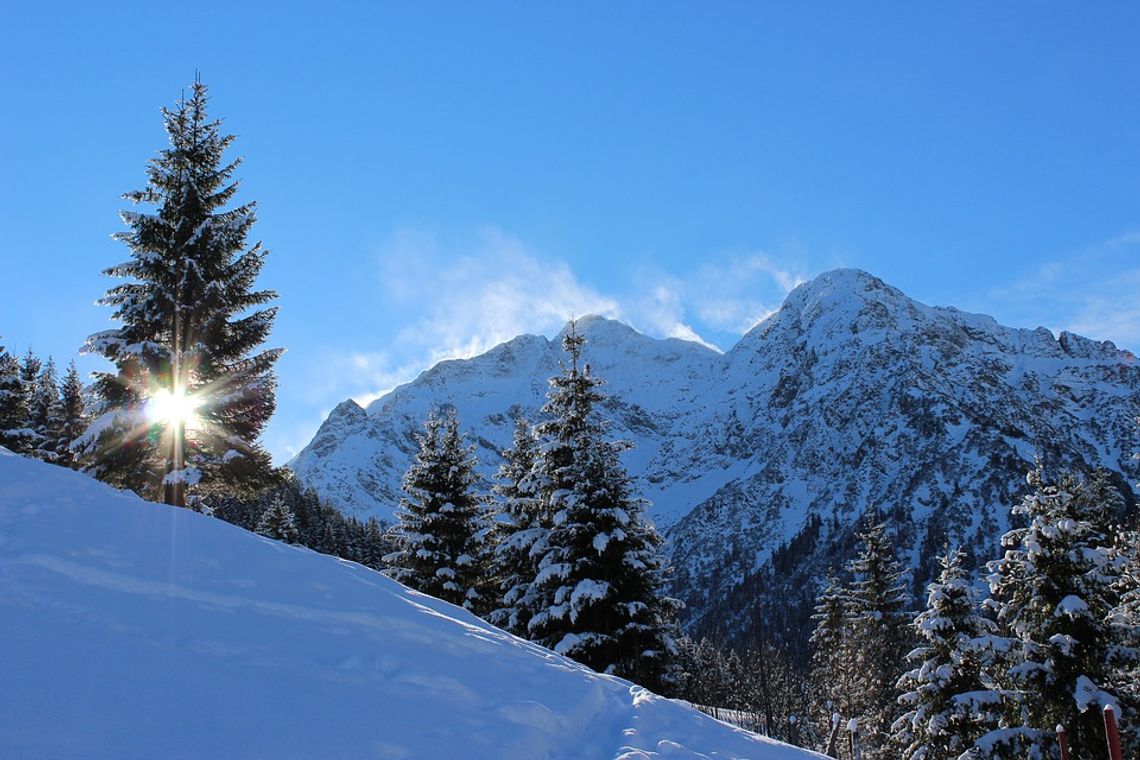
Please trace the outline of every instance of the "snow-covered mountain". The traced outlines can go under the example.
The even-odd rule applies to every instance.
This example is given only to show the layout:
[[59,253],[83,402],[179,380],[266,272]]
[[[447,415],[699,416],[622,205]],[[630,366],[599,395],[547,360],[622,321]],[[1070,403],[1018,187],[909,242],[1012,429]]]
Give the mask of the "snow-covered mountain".
[[[1049,467],[1106,468],[1115,472],[1128,501],[1140,473],[1128,454],[1135,449],[1140,370],[1132,353],[1069,333],[1003,327],[989,317],[920,304],[868,273],[836,269],[794,289],[779,311],[755,327],[724,355],[687,341],[651,339],[618,322],[591,316],[578,321],[587,341],[583,354],[607,384],[610,431],[636,444],[626,460],[659,526],[668,530],[676,573],[675,589],[688,603],[694,620],[719,607],[718,621],[748,599],[724,603],[774,560],[800,581],[844,560],[852,528],[869,509],[887,516],[916,566],[948,542],[973,547],[983,560],[993,551],[1025,472],[1039,456]],[[348,400],[335,409],[311,443],[289,464],[301,479],[344,510],[391,519],[403,474],[416,450],[414,436],[432,405],[454,405],[488,474],[493,473],[519,414],[535,419],[561,356],[560,341],[522,335],[473,359],[443,362],[363,409]],[[796,586],[810,597],[811,583]]]
[[414,592],[362,566],[269,540],[191,511],[148,503],[69,470],[29,460],[0,449],[0,648],[3,660],[0,706],[0,758],[52,758],[630,758],[671,757],[793,760],[818,756],[734,728],[619,679],[602,675],[488,625],[458,608]]

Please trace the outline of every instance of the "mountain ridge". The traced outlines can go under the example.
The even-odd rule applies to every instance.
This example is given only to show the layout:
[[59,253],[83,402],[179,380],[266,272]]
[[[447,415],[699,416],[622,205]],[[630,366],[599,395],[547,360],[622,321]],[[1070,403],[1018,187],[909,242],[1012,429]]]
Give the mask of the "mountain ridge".
[[[614,435],[637,444],[624,458],[639,491],[651,501],[650,514],[668,534],[675,572],[674,589],[689,605],[691,625],[719,626],[733,614],[724,607],[732,591],[772,560],[774,553],[818,522],[819,536],[791,574],[809,582],[842,561],[840,550],[864,514],[873,509],[890,516],[894,538],[922,580],[937,536],[970,548],[980,557],[993,552],[1025,471],[1039,458],[1049,467],[1082,470],[1100,466],[1113,471],[1128,506],[1135,504],[1136,463],[1130,460],[1140,384],[1140,370],[1130,352],[1071,333],[1007,327],[986,315],[919,303],[871,274],[850,269],[829,271],[791,291],[782,306],[722,354],[692,341],[652,339],[603,316],[582,318],[577,324],[587,340],[584,353],[610,396],[600,410]],[[360,411],[340,406],[292,464],[300,479],[346,510],[388,519],[399,498],[399,479],[415,451],[414,435],[433,404],[455,407],[490,477],[520,415],[534,420],[562,354],[557,340],[522,335],[474,358],[441,363]]]

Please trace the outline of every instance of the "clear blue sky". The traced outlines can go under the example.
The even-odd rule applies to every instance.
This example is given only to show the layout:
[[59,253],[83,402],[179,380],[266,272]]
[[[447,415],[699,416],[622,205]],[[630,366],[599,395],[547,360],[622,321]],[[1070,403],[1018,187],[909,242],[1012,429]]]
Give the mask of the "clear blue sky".
[[1140,350],[1140,5],[1133,3],[342,3],[6,3],[0,6],[0,333],[8,347],[71,359],[87,334],[107,327],[107,311],[92,304],[109,284],[98,272],[127,255],[108,235],[119,230],[120,193],[143,186],[145,161],[164,144],[158,107],[172,104],[198,68],[245,161],[240,198],[261,203],[255,235],[272,249],[262,282],[282,293],[273,343],[289,349],[280,364],[279,410],[264,439],[279,461],[306,443],[328,409],[348,396],[364,399],[411,377],[440,357],[470,354],[521,331],[552,334],[570,313],[606,312],[654,335],[696,335],[725,349],[796,282],[838,265],[865,268],[922,301],[989,313],[1010,325],[1073,330]]

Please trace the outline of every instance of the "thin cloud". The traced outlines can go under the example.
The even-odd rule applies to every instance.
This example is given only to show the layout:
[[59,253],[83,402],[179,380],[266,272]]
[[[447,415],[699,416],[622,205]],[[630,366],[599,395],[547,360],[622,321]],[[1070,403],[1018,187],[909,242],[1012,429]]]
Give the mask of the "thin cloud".
[[1097,340],[1112,340],[1118,347],[1135,350],[1140,348],[1140,263],[1140,233],[1132,232],[1087,247],[1069,258],[1047,262],[1028,276],[1006,287],[992,291],[989,296],[996,310],[1001,310],[1010,319],[1021,325],[1043,325],[1056,332],[1067,330]]
[[709,330],[724,334],[730,341],[739,337],[775,311],[793,288],[805,281],[804,275],[780,264],[766,253],[752,253],[744,255],[736,255],[703,264],[691,272],[682,275],[646,268],[639,270],[637,280],[651,284],[648,293],[633,298],[635,319],[649,328],[648,332],[671,337],[681,337],[717,348],[699,335],[698,331]]
[[[560,329],[571,315],[597,314],[614,318],[623,318],[617,301],[580,282],[565,262],[544,260],[527,249],[520,241],[498,230],[487,227],[466,250],[449,250],[428,236],[402,233],[394,246],[381,252],[385,285],[390,296],[421,307],[420,315],[398,333],[394,343],[401,353],[421,356],[429,365],[444,359],[472,357],[522,333],[552,334]],[[426,241],[426,247],[415,252],[408,249],[409,241]]]
[[767,253],[753,253],[732,257],[723,262],[710,263],[703,266],[695,273],[695,287],[692,296],[695,311],[700,320],[718,329],[740,334],[745,333],[776,310],[790,291],[807,280],[804,275],[779,264]]
[[404,324],[389,334],[383,350],[353,350],[331,356],[325,364],[339,380],[341,392],[365,406],[442,360],[475,356],[522,333],[554,336],[571,316],[594,314],[619,319],[652,336],[679,338],[721,350],[700,334],[704,328],[740,335],[767,315],[803,277],[763,254],[729,257],[718,263],[707,263],[684,275],[641,269],[620,295],[604,292],[580,280],[566,262],[542,256],[517,239],[495,228],[485,228],[466,242],[445,241],[431,232],[414,229],[397,230],[379,249],[381,297],[403,315]]

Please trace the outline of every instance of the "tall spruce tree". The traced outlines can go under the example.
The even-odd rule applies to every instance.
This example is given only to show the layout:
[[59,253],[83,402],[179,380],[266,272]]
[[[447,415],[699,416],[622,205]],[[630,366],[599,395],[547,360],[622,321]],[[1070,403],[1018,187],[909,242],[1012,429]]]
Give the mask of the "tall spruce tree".
[[537,610],[533,582],[537,574],[537,563],[546,547],[546,541],[551,525],[550,517],[537,493],[535,471],[538,458],[538,446],[534,430],[527,420],[520,418],[516,423],[512,447],[503,452],[503,462],[496,476],[494,490],[500,522],[498,529],[500,535],[494,550],[493,574],[497,587],[497,605],[487,618],[493,623],[520,636],[527,636],[529,620]]
[[853,710],[864,739],[864,754],[870,759],[895,757],[898,753],[890,745],[890,731],[897,705],[896,683],[900,674],[900,666],[913,641],[910,628],[908,583],[884,524],[880,522],[859,534],[862,550],[847,566],[854,579],[849,589],[847,614],[853,639],[851,654],[855,668]]
[[994,632],[994,623],[980,614],[980,597],[962,563],[965,554],[957,549],[940,558],[941,572],[938,580],[928,586],[926,609],[915,618],[914,625],[921,644],[906,657],[915,667],[904,674],[897,685],[903,693],[899,700],[905,710],[892,727],[896,744],[903,760],[954,760],[972,748],[985,729],[986,717],[996,707],[989,698],[989,686],[983,679],[988,637]]
[[433,412],[425,422],[425,432],[418,437],[420,449],[413,464],[404,477],[403,488],[405,493],[392,530],[398,549],[385,557],[393,577],[412,588],[477,612],[483,611],[483,569],[480,565],[487,517],[485,499],[475,491],[476,480],[474,450],[465,444],[454,410],[441,416]]
[[1115,550],[1122,563],[1121,573],[1118,583],[1119,600],[1109,617],[1113,644],[1109,654],[1112,673],[1110,690],[1119,697],[1126,714],[1133,716],[1130,721],[1122,725],[1121,730],[1127,744],[1131,746],[1133,753],[1140,751],[1140,721],[1136,720],[1140,713],[1140,531],[1134,529],[1121,533],[1117,540]]
[[[1105,740],[1101,710],[1106,705],[1120,706],[1120,700],[1111,690],[1114,662],[1122,655],[1110,613],[1117,605],[1122,562],[1112,551],[1108,534],[1113,490],[1106,477],[1099,475],[1085,482],[1069,475],[1056,484],[1048,483],[1039,469],[1027,475],[1032,492],[1013,508],[1013,514],[1027,523],[1003,536],[1004,558],[988,563],[991,598],[987,601],[1007,638],[994,648],[999,657],[997,679],[1008,708],[995,727],[978,741],[977,757],[1050,757],[1054,745],[1053,728],[1060,724],[1067,729],[1073,757],[1092,757],[1103,750]],[[1125,712],[1124,723],[1136,720]]]
[[811,666],[812,679],[826,702],[822,723],[829,726],[833,712],[848,717],[855,715],[858,696],[856,690],[857,664],[854,646],[853,617],[850,612],[851,607],[850,592],[837,576],[831,575],[817,598],[813,616],[814,626],[810,641],[812,653]]
[[105,270],[105,275],[127,279],[100,299],[122,326],[90,336],[84,350],[106,357],[116,370],[95,375],[96,416],[81,441],[93,473],[102,479],[178,505],[185,505],[188,485],[237,483],[268,471],[268,457],[255,441],[275,408],[273,366],[281,350],[259,350],[271,328],[276,308],[259,308],[276,297],[273,291],[252,289],[268,252],[258,243],[247,249],[247,236],[256,219],[254,202],[228,207],[238,188],[233,177],[241,159],[226,162],[223,155],[234,139],[207,116],[207,87],[195,80],[190,95],[162,113],[170,145],[149,162],[146,188],[123,197],[153,210],[121,212],[128,230],[115,236],[130,249],[130,260]]
[[562,343],[570,358],[560,374],[550,380],[551,387],[543,410],[550,418],[538,427],[543,440],[536,484],[553,521],[534,584],[542,606],[527,626],[533,639],[596,670],[620,675],[655,689],[665,689],[673,642],[670,632],[674,603],[663,594],[664,572],[660,551],[661,539],[644,515],[644,501],[633,496],[630,479],[618,458],[628,444],[605,439],[605,429],[592,410],[604,397],[597,389],[602,383],[580,359],[584,339],[572,321]]

